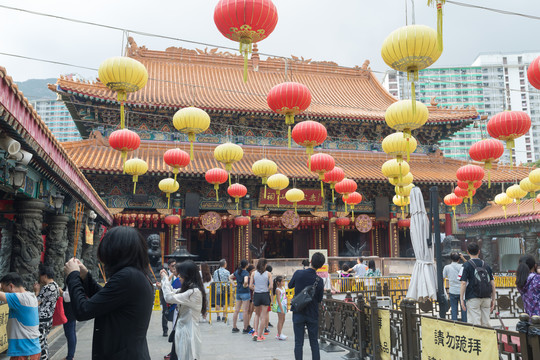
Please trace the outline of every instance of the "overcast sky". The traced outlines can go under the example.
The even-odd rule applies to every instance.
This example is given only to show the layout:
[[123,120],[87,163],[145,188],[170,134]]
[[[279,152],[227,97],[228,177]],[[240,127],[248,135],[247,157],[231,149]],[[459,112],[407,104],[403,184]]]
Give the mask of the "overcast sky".
[[[405,25],[405,0],[274,0],[279,16],[277,27],[270,37],[259,44],[259,51],[286,56],[294,55],[317,60],[330,60],[345,66],[362,65],[365,59],[369,59],[373,70],[384,71],[388,69],[380,55],[381,43],[390,32]],[[228,40],[219,33],[213,21],[213,11],[217,0],[156,0],[152,1],[100,0],[85,1],[41,0],[8,0],[0,4],[98,23],[220,45],[237,47],[237,43]],[[107,57],[120,55],[123,36],[122,32],[48,18],[0,8],[1,52],[58,61],[95,68]],[[444,6],[444,53],[434,66],[453,65],[469,65],[480,52],[508,52],[540,49],[537,39],[540,32],[540,21],[457,6],[449,3]],[[95,78],[98,72],[19,59],[0,55],[0,63],[16,81],[38,78],[56,77],[61,74],[77,73],[86,78]],[[540,16],[540,0],[460,0],[469,3]],[[427,0],[415,0],[416,23],[436,27],[436,9],[427,6]],[[198,47],[190,44],[133,34],[137,43],[161,51],[169,46]],[[409,1],[409,17],[412,12]]]

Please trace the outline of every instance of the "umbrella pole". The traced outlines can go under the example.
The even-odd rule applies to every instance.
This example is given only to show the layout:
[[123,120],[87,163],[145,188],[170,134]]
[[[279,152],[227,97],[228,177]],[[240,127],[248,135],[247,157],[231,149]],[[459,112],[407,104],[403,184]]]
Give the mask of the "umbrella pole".
[[433,233],[434,250],[436,263],[437,279],[437,300],[439,303],[439,317],[444,318],[447,311],[448,304],[444,292],[442,251],[441,247],[439,213],[439,195],[437,186],[430,187],[430,222],[434,226],[429,228]]

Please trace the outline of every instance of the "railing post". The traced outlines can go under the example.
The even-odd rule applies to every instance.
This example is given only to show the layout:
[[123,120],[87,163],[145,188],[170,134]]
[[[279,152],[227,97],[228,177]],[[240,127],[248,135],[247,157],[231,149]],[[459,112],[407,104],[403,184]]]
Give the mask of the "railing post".
[[530,353],[530,359],[533,359],[533,354],[540,354],[540,316],[535,315],[531,317],[531,323],[529,327],[528,336],[527,342],[529,347]]
[[530,347],[528,343],[528,333],[530,324],[529,321],[530,319],[528,314],[524,313],[519,315],[519,321],[516,326],[516,329],[519,333],[521,348],[522,360],[533,360],[532,354],[530,350]]
[[376,292],[377,296],[382,296],[382,290],[381,285],[379,279],[377,279],[376,282]]
[[353,302],[352,295],[350,291],[347,291],[344,301],[347,302]]
[[388,283],[386,281],[383,286],[383,295],[385,296],[389,296],[390,291],[389,293],[390,288]]
[[381,360],[380,347],[380,343],[378,313],[378,308],[377,297],[373,294],[370,299],[371,317],[371,330],[370,328],[371,333],[372,345],[371,343],[372,357],[376,360]]
[[356,301],[356,303],[358,310],[357,335],[358,333],[358,350],[359,348],[358,358],[364,359],[366,355],[366,338],[367,338],[366,334],[367,330],[364,325],[366,324],[365,304],[365,300],[363,294],[358,294]]
[[410,298],[406,298],[401,301],[400,307],[402,312],[402,320],[403,320],[401,336],[402,336],[402,354],[404,360],[413,360],[418,359],[419,350],[418,348],[418,342],[416,339],[417,334],[415,328],[415,320],[413,316],[416,312],[416,303],[414,299]]

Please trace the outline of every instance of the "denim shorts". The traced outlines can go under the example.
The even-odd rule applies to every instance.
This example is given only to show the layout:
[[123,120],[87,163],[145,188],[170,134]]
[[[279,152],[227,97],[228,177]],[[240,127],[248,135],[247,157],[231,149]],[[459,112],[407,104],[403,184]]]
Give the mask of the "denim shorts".
[[249,301],[251,298],[250,293],[238,293],[237,291],[236,296],[236,300],[239,301]]

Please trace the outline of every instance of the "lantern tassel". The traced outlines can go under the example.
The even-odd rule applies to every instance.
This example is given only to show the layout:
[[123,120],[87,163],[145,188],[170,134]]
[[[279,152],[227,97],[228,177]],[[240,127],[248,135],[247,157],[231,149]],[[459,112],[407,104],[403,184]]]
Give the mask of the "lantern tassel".
[[137,193],[136,192],[136,187],[138,179],[138,175],[133,175],[133,181],[134,183],[133,194]]
[[265,183],[264,188],[264,199],[266,199],[266,194],[267,186]]
[[513,157],[512,159],[513,153],[513,147],[515,146],[514,139],[511,139],[506,141],[506,144],[509,151],[510,163],[510,169],[512,169],[513,165]]
[[520,199],[516,199],[518,212],[518,216],[520,216]]
[[291,146],[291,127],[289,124],[288,129],[288,147],[290,150]]
[[352,220],[354,223],[354,216],[355,218],[354,213],[354,204],[351,208],[352,212]]
[[437,11],[437,33],[438,47],[441,52],[443,49],[443,36],[442,31],[443,33],[443,13],[442,9],[443,1],[445,0],[439,0],[436,5]]
[[239,198],[235,198],[236,208],[237,215],[239,215]]
[[415,83],[414,78],[411,82],[411,92],[412,106],[412,110],[414,116],[416,113],[416,102],[415,87]]
[[216,195],[216,201],[219,201],[218,191],[219,189],[219,184],[215,183],[217,184],[214,184],[214,187]]
[[332,186],[332,202],[335,203],[335,200],[334,189]]
[[405,207],[401,206],[402,214],[402,219],[405,219],[404,212],[404,208]]
[[277,200],[277,206],[279,209],[280,205],[280,190],[276,190]]
[[167,193],[168,203],[168,205],[167,209],[170,209],[170,193]]
[[230,187],[231,185],[231,178],[230,171],[228,175],[228,181]]
[[127,151],[121,151],[122,165],[123,170],[123,174],[127,173],[125,171],[125,163],[127,159]]
[[297,216],[297,202],[294,202],[295,215],[296,214]]
[[345,208],[345,212],[348,213],[347,204],[344,200]]
[[324,200],[324,187],[322,179],[320,182],[321,186],[321,196]]
[[456,217],[455,212],[455,206],[453,206],[452,208],[453,210],[453,214],[455,220],[455,215]]
[[506,206],[503,205],[502,207],[504,212],[505,218],[506,219],[507,219]]
[[124,107],[124,103],[127,97],[126,93],[124,92],[118,92],[117,97],[117,99],[120,103],[120,125],[121,129],[124,129],[125,127],[125,120]]
[[251,39],[249,38],[242,38],[240,39],[239,50],[242,55],[243,55],[244,59],[244,65],[243,78],[244,82],[247,82],[248,74],[248,57],[252,50],[252,46]]
[[192,159],[194,158],[193,151],[193,144],[195,140],[195,134],[193,133],[188,133],[188,139],[190,143],[190,159]]

